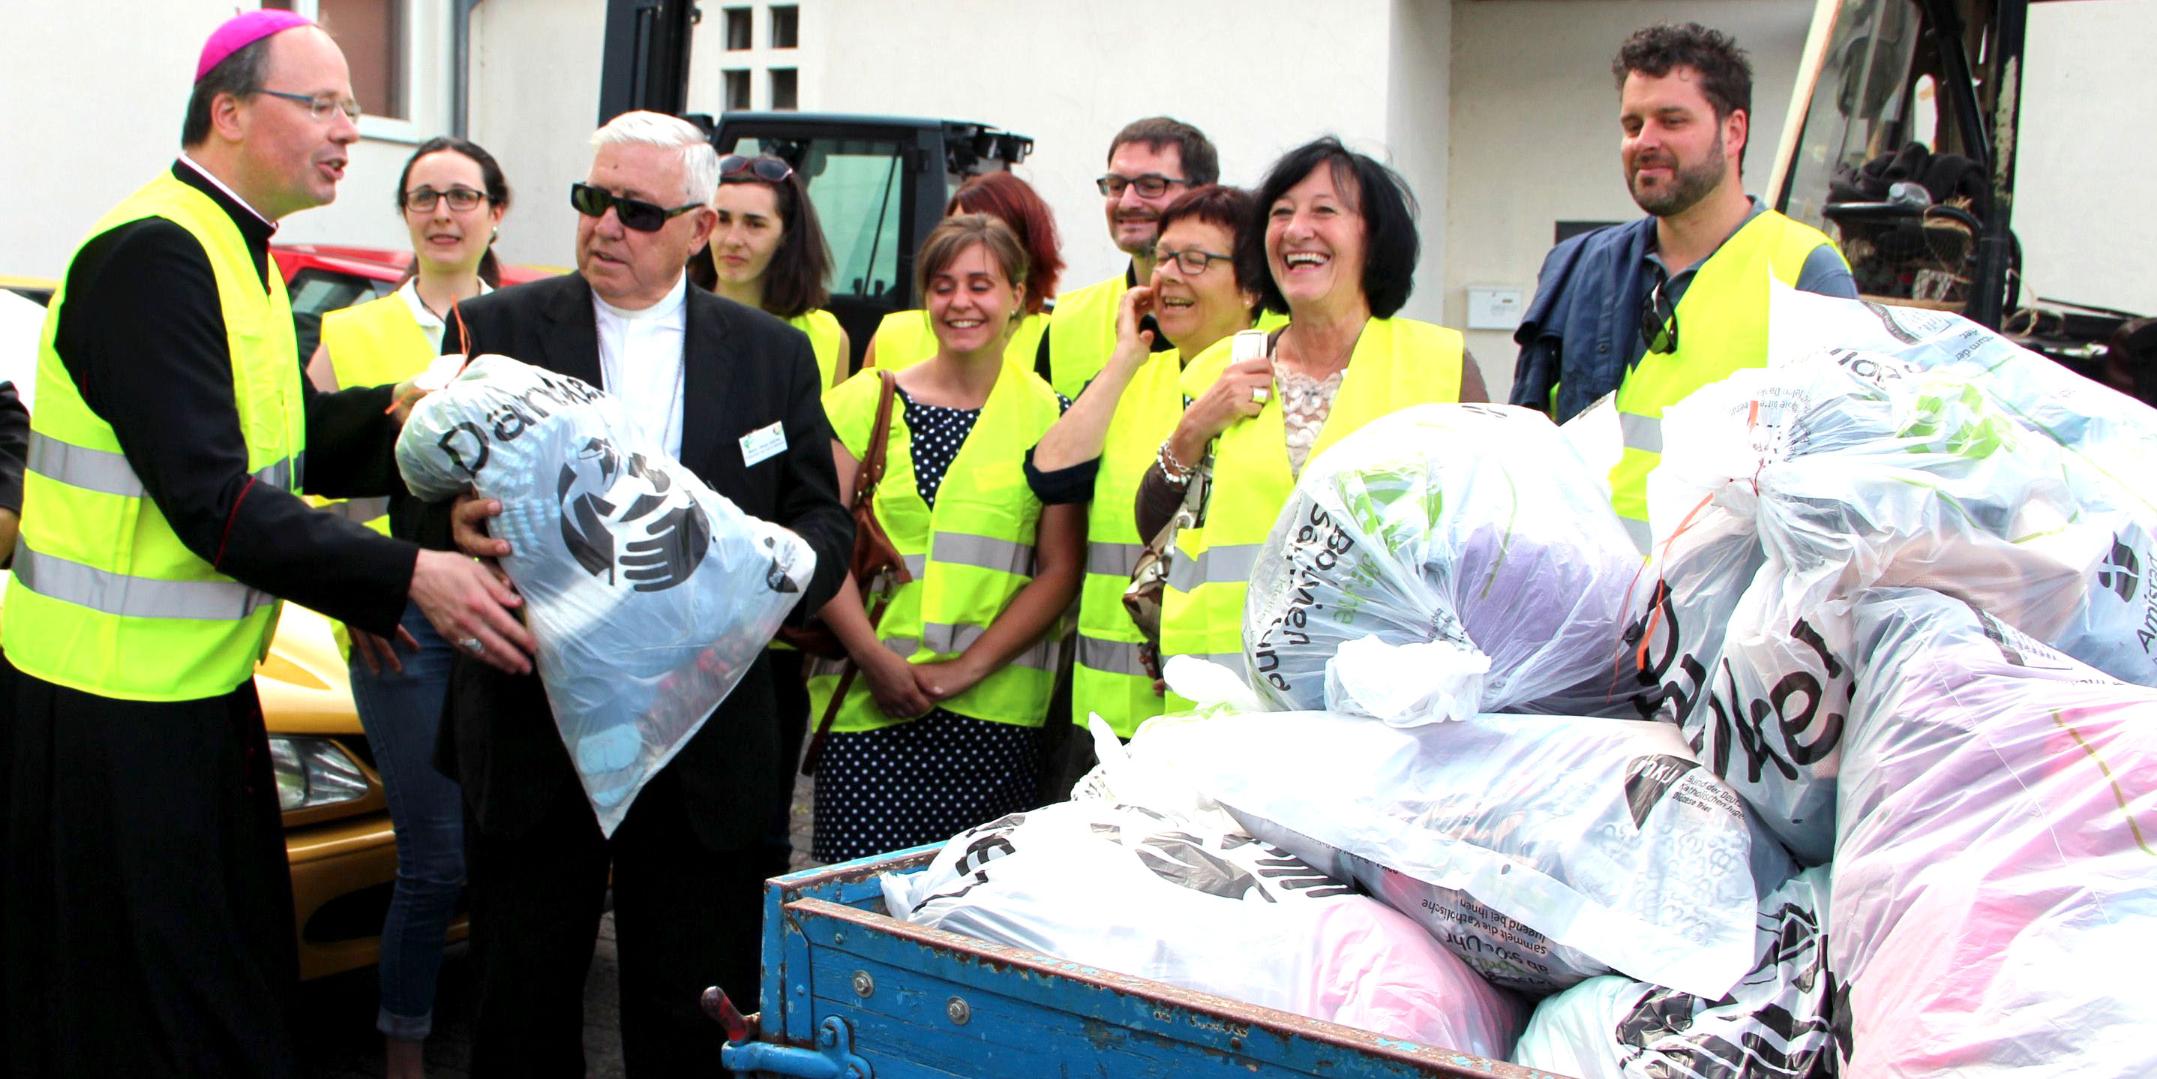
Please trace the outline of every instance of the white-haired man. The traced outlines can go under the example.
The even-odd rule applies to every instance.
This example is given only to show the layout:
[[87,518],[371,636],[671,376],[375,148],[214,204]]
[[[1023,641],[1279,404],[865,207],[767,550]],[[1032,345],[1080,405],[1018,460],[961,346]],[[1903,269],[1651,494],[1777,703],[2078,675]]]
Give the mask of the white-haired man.
[[[691,1075],[716,1068],[722,1030],[699,1013],[698,993],[715,982],[747,1007],[755,997],[760,942],[761,880],[786,869],[786,850],[770,843],[770,823],[793,789],[769,667],[761,658],[707,723],[648,785],[611,839],[602,836],[552,721],[540,681],[465,661],[453,672],[439,756],[464,789],[478,1010],[472,1060],[474,1075],[582,1075],[582,992],[611,871],[621,978],[620,1011],[625,1065],[630,1076]],[[839,502],[815,360],[804,335],[770,316],[689,286],[682,269],[713,228],[718,159],[701,131],[674,117],[632,111],[596,132],[590,175],[570,193],[578,212],[577,273],[495,292],[461,305],[472,353],[500,353],[605,387],[667,451],[746,512],[790,528],[813,545],[818,568],[795,617],[816,611],[835,593],[853,545],[851,519]],[[474,530],[499,504],[469,499],[454,509],[456,539],[472,555],[505,555],[509,545]]]
[[291,310],[268,248],[279,218],[332,200],[358,129],[347,63],[327,33],[288,11],[255,10],[226,21],[203,46],[182,128],[182,156],[91,227],[52,300],[38,370],[0,678],[0,1050],[12,1075],[293,1076],[300,1068],[285,1014],[298,973],[277,777],[251,677],[274,628],[281,597],[377,633],[393,632],[409,598],[446,637],[484,639],[492,662],[523,670],[532,640],[506,608],[518,600],[471,560],[385,537],[302,503],[299,488],[337,496],[387,495],[395,486],[389,388],[314,395],[300,377]]

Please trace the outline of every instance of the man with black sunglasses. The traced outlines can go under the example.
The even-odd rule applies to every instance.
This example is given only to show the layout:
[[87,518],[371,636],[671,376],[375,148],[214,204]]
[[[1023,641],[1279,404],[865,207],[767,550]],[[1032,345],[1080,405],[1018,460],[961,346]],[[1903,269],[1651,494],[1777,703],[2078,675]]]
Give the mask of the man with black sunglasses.
[[[725,1033],[698,1010],[700,990],[716,983],[746,1010],[754,1010],[761,943],[762,880],[787,870],[787,847],[773,843],[770,826],[791,797],[796,762],[788,758],[770,661],[760,657],[706,723],[648,783],[611,839],[602,834],[553,721],[540,679],[492,671],[476,650],[452,670],[437,759],[464,789],[472,936],[478,1007],[471,1065],[474,1076],[582,1076],[583,990],[610,876],[620,961],[620,1025],[626,1069],[631,1077],[698,1074],[714,1068]],[[818,555],[815,575],[793,614],[805,619],[835,594],[852,549],[852,522],[839,500],[818,369],[805,335],[772,316],[689,285],[683,267],[712,234],[719,159],[701,131],[679,118],[631,111],[595,133],[591,172],[569,192],[578,216],[576,273],[501,290],[460,305],[471,354],[499,353],[600,386],[618,399],[647,436],[743,511],[801,534]],[[476,557],[505,556],[509,545],[478,530],[500,503],[469,499],[433,511],[433,529]],[[457,326],[449,327],[443,348],[463,351]]]
[[1740,167],[1749,142],[1751,71],[1747,57],[1730,37],[1697,24],[1653,26],[1626,40],[1612,66],[1620,94],[1621,168],[1630,193],[1647,217],[1566,240],[1545,257],[1535,297],[1514,337],[1521,346],[1510,403],[1545,410],[1562,422],[1613,392],[1625,440],[1623,455],[1610,475],[1614,506],[1643,550],[1649,545],[1645,479],[1660,459],[1662,409],[1739,369],[1765,364],[1769,276],[1806,291],[1853,298],[1858,294],[1847,265],[1829,237],[1768,208],[1743,190]]

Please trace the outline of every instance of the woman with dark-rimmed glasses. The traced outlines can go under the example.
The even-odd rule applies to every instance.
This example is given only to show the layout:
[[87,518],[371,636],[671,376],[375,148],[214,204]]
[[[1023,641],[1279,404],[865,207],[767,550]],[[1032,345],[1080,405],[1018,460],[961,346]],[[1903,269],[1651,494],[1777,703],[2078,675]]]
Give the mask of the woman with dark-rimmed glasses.
[[[432,757],[454,651],[415,606],[407,606],[396,641],[349,629],[351,682],[354,700],[383,783],[395,837],[397,869],[380,941],[378,1029],[384,1034],[389,1076],[422,1075],[422,1043],[429,1034],[442,948],[464,878],[462,806],[458,784],[433,768]],[[462,139],[441,136],[420,145],[403,168],[396,197],[414,249],[413,273],[394,294],[324,315],[320,345],[308,366],[308,378],[323,390],[401,382],[421,371],[438,353],[453,305],[489,290],[501,279],[492,245],[511,199],[504,172],[488,152]],[[392,531],[384,498],[338,503],[338,511],[386,534]]]
[[718,217],[705,254],[691,258],[690,279],[721,296],[775,315],[808,335],[826,388],[844,380],[851,367],[849,338],[835,316],[823,307],[829,301],[828,279],[833,260],[816,211],[792,166],[778,156],[733,154],[720,159],[720,182],[713,205]]

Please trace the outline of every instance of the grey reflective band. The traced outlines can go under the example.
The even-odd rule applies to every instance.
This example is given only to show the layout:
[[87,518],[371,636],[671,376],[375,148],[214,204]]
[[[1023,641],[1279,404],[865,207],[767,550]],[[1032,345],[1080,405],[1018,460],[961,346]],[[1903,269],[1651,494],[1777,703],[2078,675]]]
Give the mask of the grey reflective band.
[[1150,677],[1140,657],[1140,645],[1108,640],[1081,635],[1077,641],[1077,663],[1089,669],[1113,674],[1140,677]]
[[360,524],[365,524],[388,513],[390,500],[386,497],[372,497],[346,500],[326,508],[328,512]]
[[1620,411],[1619,418],[1624,447],[1659,455],[1662,451],[1663,442],[1660,419]]
[[922,580],[925,575],[927,563],[927,556],[922,554],[908,554],[903,556],[903,562],[911,580],[916,581]]
[[1649,522],[1622,517],[1620,519],[1630,537],[1641,552],[1648,553],[1652,551],[1653,537]]
[[1189,593],[1203,583],[1247,583],[1252,577],[1262,544],[1246,544],[1211,547],[1195,558],[1171,557],[1167,586]]
[[275,601],[273,597],[235,581],[177,581],[136,577],[99,569],[37,551],[19,544],[12,567],[19,584],[46,597],[122,617],[236,621]]
[[1088,544],[1085,572],[1092,574],[1129,578],[1135,570],[1138,561],[1146,546],[1139,544],[1097,542]]
[[[44,477],[80,489],[129,498],[143,498],[146,492],[139,478],[122,453],[79,446],[33,430],[28,448],[27,469]],[[303,470],[304,455],[275,462],[254,473],[258,481],[286,490],[296,488],[295,474]]]
[[[933,652],[944,654],[961,653],[978,641],[986,632],[986,628],[978,625],[928,623],[923,626],[923,642]],[[1055,670],[1055,639],[1047,637],[1011,660],[1009,665],[1048,671]]]
[[962,565],[1018,575],[1029,575],[1032,567],[1033,549],[1030,545],[968,534],[937,532],[933,538],[929,557],[933,561],[954,565]]
[[77,488],[125,497],[143,497],[145,490],[123,454],[74,445],[33,430],[30,438],[26,463],[27,469],[49,479]]

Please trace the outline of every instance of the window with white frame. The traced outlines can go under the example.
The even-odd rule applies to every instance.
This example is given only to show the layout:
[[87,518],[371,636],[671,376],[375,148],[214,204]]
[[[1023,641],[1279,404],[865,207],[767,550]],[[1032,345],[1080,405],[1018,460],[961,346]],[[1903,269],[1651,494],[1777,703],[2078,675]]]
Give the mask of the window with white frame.
[[360,124],[362,136],[408,141],[423,137],[422,130],[440,126],[441,117],[421,99],[417,57],[422,39],[417,22],[422,12],[440,12],[440,5],[432,0],[264,0],[264,6],[291,10],[320,24],[336,41],[350,68],[354,93],[364,113]]

